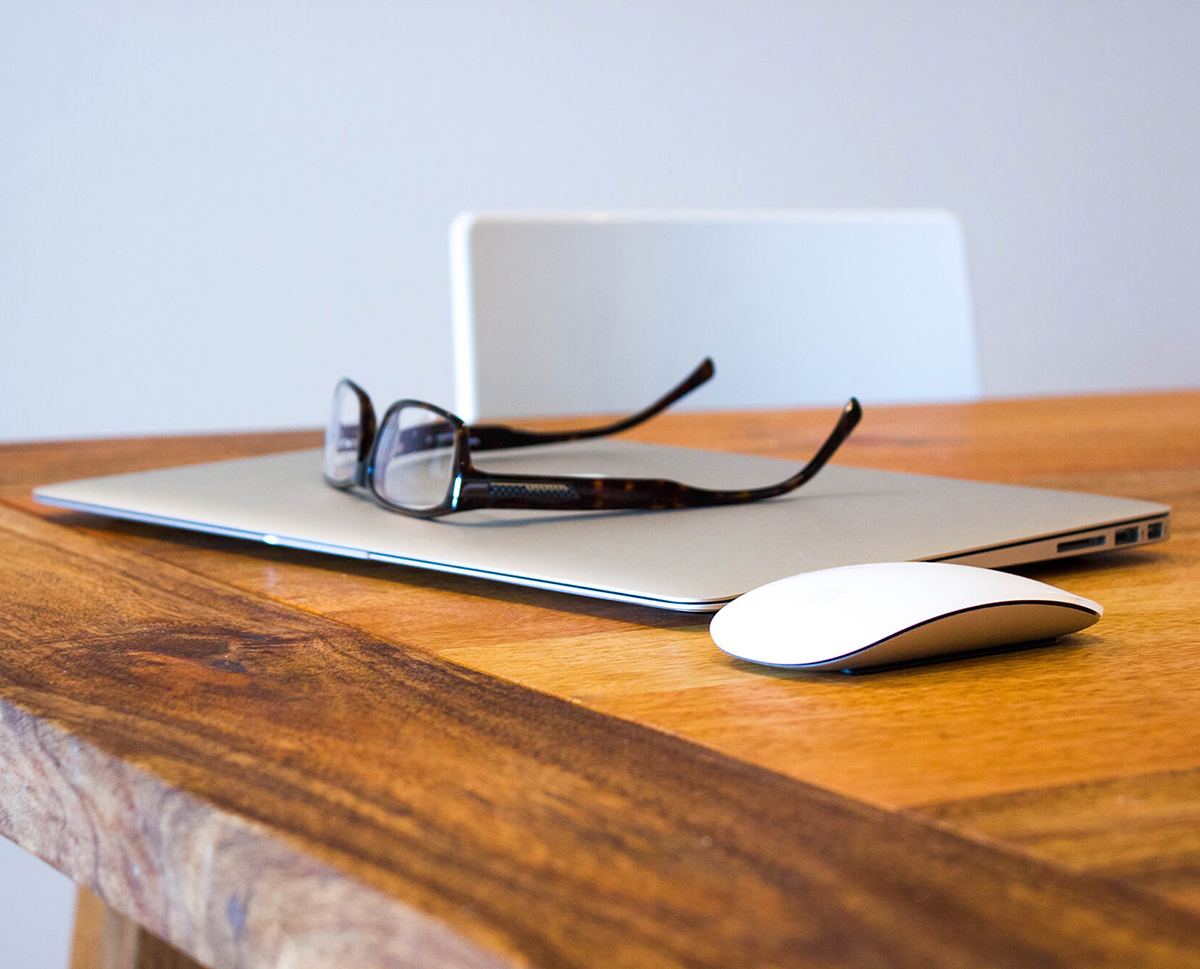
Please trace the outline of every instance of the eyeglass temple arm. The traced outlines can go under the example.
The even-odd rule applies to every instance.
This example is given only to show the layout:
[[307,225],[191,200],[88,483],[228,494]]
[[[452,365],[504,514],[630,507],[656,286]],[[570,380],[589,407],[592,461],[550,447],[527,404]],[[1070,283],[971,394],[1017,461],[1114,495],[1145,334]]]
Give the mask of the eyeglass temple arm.
[[566,476],[509,475],[480,473],[480,477],[465,481],[457,508],[462,509],[481,507],[540,509],[616,509],[631,508],[654,509],[696,507],[749,502],[784,494],[802,486],[821,470],[861,420],[862,410],[858,400],[852,397],[844,408],[836,426],[817,452],[796,474],[777,484],[745,490],[720,490],[701,488],[666,479]]
[[631,428],[649,419],[712,378],[715,373],[715,367],[711,358],[706,359],[682,382],[661,398],[644,409],[626,418],[602,426],[554,432],[543,432],[513,428],[503,425],[469,425],[469,445],[472,450],[487,450],[563,442],[612,435]]

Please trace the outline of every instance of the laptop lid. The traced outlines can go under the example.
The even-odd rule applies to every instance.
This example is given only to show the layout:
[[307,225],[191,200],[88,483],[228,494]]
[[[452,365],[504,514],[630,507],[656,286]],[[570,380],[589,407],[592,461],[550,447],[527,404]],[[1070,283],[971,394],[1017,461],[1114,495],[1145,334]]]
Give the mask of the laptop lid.
[[[749,589],[797,572],[875,561],[936,560],[999,567],[1161,541],[1168,536],[1170,508],[1152,502],[832,465],[798,491],[769,500],[721,507],[650,511],[562,511],[475,510],[427,521],[381,509],[362,491],[341,492],[322,481],[320,450],[311,450],[66,482],[37,488],[33,496],[44,504],[290,547],[435,570],[687,612],[710,612]],[[596,440],[556,446],[480,453],[478,462],[485,470],[672,478],[711,488],[744,488],[777,481],[795,472],[792,462],[754,456],[658,446],[618,440]]]

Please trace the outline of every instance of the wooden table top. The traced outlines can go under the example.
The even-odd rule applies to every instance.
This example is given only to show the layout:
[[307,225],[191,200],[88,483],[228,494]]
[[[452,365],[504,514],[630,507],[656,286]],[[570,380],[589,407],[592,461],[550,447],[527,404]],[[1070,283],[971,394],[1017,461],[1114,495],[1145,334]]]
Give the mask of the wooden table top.
[[[0,446],[0,831],[167,940],[212,967],[337,966],[1200,965],[1200,392],[870,409],[839,462],[1153,499],[1176,509],[1169,542],[1021,570],[1105,604],[1101,623],[1052,647],[856,677],[764,671],[724,656],[709,639],[704,618],[126,523],[35,506],[29,488],[55,480],[315,445],[315,432]],[[635,435],[647,440],[804,459],[826,432],[832,411],[662,416]]]

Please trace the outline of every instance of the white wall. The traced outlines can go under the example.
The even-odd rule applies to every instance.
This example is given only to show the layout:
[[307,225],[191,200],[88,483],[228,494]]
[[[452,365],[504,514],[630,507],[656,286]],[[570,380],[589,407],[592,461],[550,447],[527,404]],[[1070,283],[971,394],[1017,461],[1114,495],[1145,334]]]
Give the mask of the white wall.
[[76,893],[72,883],[49,866],[25,852],[3,837],[0,837],[0,964],[7,969],[66,969],[70,953],[72,925]]
[[[321,423],[333,380],[350,373],[381,398],[405,395],[451,400],[446,229],[460,208],[950,207],[963,217],[968,235],[986,392],[1001,395],[1200,385],[1200,329],[1195,320],[1200,241],[1199,5],[1182,0],[925,0],[518,2],[59,2],[0,1],[0,440]],[[10,951],[22,920],[0,917],[0,951]]]
[[451,400],[446,227],[460,208],[941,206],[960,212],[968,231],[986,393],[1001,395],[1200,384],[1200,328],[1194,324],[1200,207],[1199,6],[1182,0],[827,2],[349,3],[28,3],[0,4],[0,439],[319,424],[335,377],[351,373],[379,397],[407,394]]

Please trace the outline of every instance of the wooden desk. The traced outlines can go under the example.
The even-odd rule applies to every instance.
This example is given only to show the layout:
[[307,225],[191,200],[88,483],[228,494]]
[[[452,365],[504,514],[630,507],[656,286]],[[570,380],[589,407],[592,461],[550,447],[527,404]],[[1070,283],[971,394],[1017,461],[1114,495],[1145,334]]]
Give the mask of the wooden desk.
[[[310,434],[3,447],[0,466],[0,831],[196,959],[215,967],[330,966],[1200,965],[1200,393],[869,410],[841,462],[1128,495],[1174,505],[1174,535],[1167,544],[1025,570],[1106,604],[1103,622],[1050,648],[861,677],[767,673],[724,657],[708,639],[704,619],[111,521],[33,506],[27,491],[39,481],[313,445]],[[645,439],[804,458],[826,430],[831,413],[665,416],[641,433]]]

